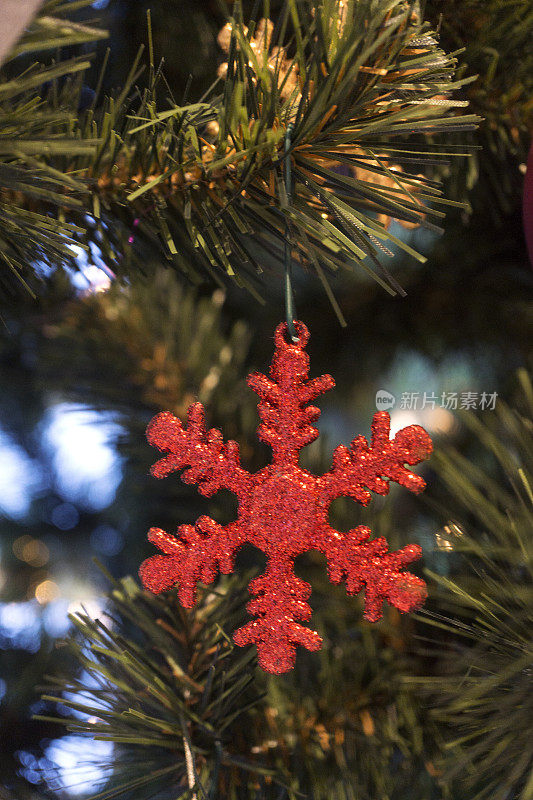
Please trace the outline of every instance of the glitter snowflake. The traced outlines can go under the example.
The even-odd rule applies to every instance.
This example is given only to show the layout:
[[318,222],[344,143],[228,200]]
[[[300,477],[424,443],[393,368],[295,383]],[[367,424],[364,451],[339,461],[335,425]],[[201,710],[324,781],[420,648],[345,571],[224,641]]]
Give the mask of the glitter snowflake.
[[342,534],[328,524],[328,511],[332,500],[345,495],[366,506],[372,491],[385,496],[392,480],[414,492],[420,492],[426,483],[405,466],[418,464],[432,452],[431,440],[423,428],[411,424],[390,439],[390,417],[385,411],[374,414],[370,446],[362,435],[355,438],[349,448],[341,444],[334,451],[332,469],[319,477],[298,466],[300,450],[319,436],[314,424],[321,411],[308,403],[336,385],[329,374],[308,381],[309,357],[304,349],[310,336],[303,323],[297,323],[298,343],[287,342],[286,324],[279,325],[275,334],[276,349],[268,377],[258,372],[248,376],[248,384],[259,396],[258,410],[262,421],[257,436],[272,448],[272,464],[252,475],[240,465],[238,444],[233,441],[224,442],[220,430],[205,428],[203,406],[198,402],[189,407],[187,427],[170,413],[161,413],[152,420],[147,431],[148,441],[168,455],[153,465],[152,474],[159,479],[184,468],[183,482],[198,485],[199,492],[208,497],[225,488],[238,497],[238,520],[224,526],[204,515],[193,525],[180,525],[175,537],[158,528],[152,528],[147,538],[164,553],[147,559],[139,570],[144,585],[156,594],[177,584],[179,601],[188,609],[195,604],[197,582],[211,583],[218,573],[232,573],[236,551],[247,542],[264,552],[268,559],[265,573],[251,582],[250,589],[253,598],[246,607],[255,618],[234,633],[236,645],[257,644],[260,667],[275,674],[293,668],[297,644],[314,651],[323,643],[318,633],[300,624],[312,617],[308,599],[312,587],[294,574],[294,558],[310,549],[322,552],[327,560],[329,579],[335,584],[345,581],[348,594],[353,595],[365,588],[365,618],[377,622],[385,600],[404,613],[420,606],[426,597],[425,582],[402,568],[422,555],[418,545],[409,545],[390,553],[385,538],[370,539],[370,528],[361,525]]

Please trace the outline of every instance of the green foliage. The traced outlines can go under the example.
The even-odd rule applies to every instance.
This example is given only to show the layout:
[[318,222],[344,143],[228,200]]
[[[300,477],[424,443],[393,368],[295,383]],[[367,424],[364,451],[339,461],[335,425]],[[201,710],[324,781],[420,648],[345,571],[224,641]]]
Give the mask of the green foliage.
[[[392,294],[400,289],[378,260],[392,254],[384,242],[397,246],[424,262],[424,258],[392,234],[379,215],[438,231],[446,201],[433,178],[420,176],[417,171],[458,153],[444,143],[432,144],[436,137],[477,126],[476,115],[451,115],[459,102],[448,97],[472,79],[455,80],[456,57],[440,49],[434,35],[403,0],[361,0],[349,3],[342,25],[337,0],[322,4],[289,0],[270,39],[265,33],[260,47],[253,38],[256,22],[245,28],[238,3],[235,7],[226,75],[197,103],[176,103],[154,63],[150,38],[150,64],[146,89],[135,89],[142,57],[140,52],[119,95],[99,102],[97,93],[87,111],[78,112],[84,75],[90,61],[84,56],[40,66],[0,85],[3,112],[19,126],[6,132],[4,196],[4,259],[21,279],[31,274],[32,263],[42,257],[56,263],[68,259],[68,241],[85,229],[84,241],[97,239],[107,264],[122,275],[144,270],[143,245],[157,246],[174,268],[193,280],[231,278],[257,295],[263,261],[278,260],[290,228],[294,260],[315,270],[329,292],[326,276],[359,265]],[[51,43],[37,22],[15,52]],[[73,43],[102,35],[92,30],[66,25]],[[290,203],[284,179],[285,157],[291,158],[294,197]],[[80,4],[50,2],[43,8],[59,16]],[[29,113],[42,124],[37,132],[24,128]],[[27,169],[34,158],[32,183],[18,173]],[[52,206],[60,209],[59,220],[45,213]],[[292,127],[288,157],[285,153],[288,126]],[[92,214],[96,224],[87,228],[86,211]]]
[[314,599],[319,629],[325,636],[322,652],[298,659],[296,670],[288,674],[284,681],[270,679],[268,698],[273,708],[270,730],[283,741],[289,774],[305,798],[345,800],[397,800],[408,797],[426,800],[449,797],[439,782],[433,761],[438,734],[413,692],[401,681],[401,673],[409,669],[410,659],[409,647],[410,621],[388,608],[383,621],[378,627],[362,621],[360,604],[328,585],[317,591],[314,583]]
[[[450,618],[430,613],[426,620],[448,634],[446,648],[441,642],[437,651],[440,661],[436,677],[423,679],[422,685],[431,690],[435,707],[434,716],[447,734],[446,777],[475,798],[531,800],[533,796],[533,700],[531,695],[533,606],[533,432],[531,420],[533,409],[533,387],[523,370],[520,375],[523,388],[521,410],[512,410],[501,402],[486,424],[470,414],[464,418],[486,452],[474,464],[454,450],[436,452],[435,459],[437,471],[453,499],[457,516],[441,533],[441,545],[447,551],[460,554],[463,560],[456,568],[453,579],[432,575],[439,588],[439,607],[450,611]],[[500,476],[495,478],[495,464]]]
[[[73,219],[66,221],[65,213],[83,210],[88,204],[87,185],[78,177],[69,173],[68,165],[72,160],[93,158],[97,150],[97,140],[92,134],[82,138],[76,129],[78,100],[82,85],[83,75],[90,65],[90,58],[83,54],[64,58],[58,62],[52,55],[46,62],[31,61],[36,55],[62,48],[94,42],[104,36],[101,31],[71,22],[65,16],[72,6],[91,6],[90,0],[74,4],[48,0],[9,55],[0,72],[0,265],[0,281],[4,292],[15,290],[21,285],[32,291],[26,280],[31,271],[29,266],[43,260],[53,266],[72,261],[73,255],[68,245],[81,230]],[[56,212],[54,217],[47,212],[53,208]]]
[[321,656],[301,656],[298,671],[284,678],[270,678],[256,669],[254,650],[234,648],[227,634],[244,621],[245,580],[234,577],[220,581],[215,590],[202,589],[195,609],[186,612],[177,604],[174,591],[157,597],[142,591],[129,577],[115,584],[100,620],[83,613],[73,616],[78,635],[69,639],[68,648],[84,673],[54,682],[44,699],[60,705],[63,716],[55,718],[71,731],[117,744],[107,785],[95,798],[128,797],[207,797],[217,800],[229,798],[290,798],[392,800],[405,795],[422,800],[441,797],[429,757],[431,737],[424,734],[424,722],[412,693],[400,684],[399,669],[404,660],[404,628],[393,612],[378,629],[349,616],[334,614],[341,623],[332,622],[332,607],[341,601],[339,592],[323,597],[322,619],[328,636]]
[[[262,269],[258,259],[249,249],[249,236],[255,232],[266,251],[279,256],[287,219],[293,231],[293,258],[316,269],[320,275],[357,264],[372,272],[377,281],[394,293],[396,287],[379,275],[377,256],[387,252],[379,240],[389,240],[415,254],[374,219],[373,213],[383,213],[436,230],[442,212],[435,207],[443,201],[433,182],[405,173],[395,178],[390,163],[410,163],[428,160],[415,144],[404,141],[406,134],[436,134],[476,123],[475,117],[448,118],[453,101],[433,102],[436,95],[459,87],[450,77],[456,61],[439,50],[425,25],[412,24],[409,8],[402,3],[352,3],[341,26],[336,2],[320,9],[313,4],[288,3],[280,21],[277,45],[294,44],[295,54],[288,65],[278,49],[275,57],[267,34],[253,41],[254,23],[246,30],[236,5],[223,96],[211,100],[212,119],[220,128],[208,163],[199,143],[202,127],[208,120],[209,106],[178,107],[149,120],[143,125],[161,140],[170,141],[173,153],[187,152],[189,161],[164,159],[153,182],[146,182],[128,197],[130,202],[150,190],[157,180],[167,181],[185,169],[196,170],[169,229],[174,237],[180,236],[186,225],[198,256],[213,267],[219,267],[242,281],[250,266],[258,275]],[[289,148],[293,175],[293,198],[289,203],[283,174],[286,133],[290,125],[293,129]],[[370,173],[366,180],[343,174],[336,168],[343,165]],[[414,57],[412,50],[422,37],[422,53]],[[294,87],[290,93],[282,91],[292,76]],[[386,179],[378,184],[376,174]],[[419,191],[413,198],[413,183]]]
[[[107,614],[96,620],[81,612],[72,618],[80,634],[69,644],[86,677],[70,677],[58,687],[63,693],[60,697],[45,697],[77,712],[76,716],[63,719],[69,730],[115,742],[118,748],[109,788],[93,796],[103,799],[119,796],[151,797],[164,788],[167,797],[192,797],[201,786],[203,795],[214,797],[219,784],[231,787],[228,797],[249,795],[235,793],[248,785],[247,772],[257,781],[260,775],[271,773],[249,760],[242,760],[236,750],[243,741],[244,716],[260,699],[253,690],[252,651],[235,651],[219,623],[236,626],[243,615],[243,592],[236,590],[235,583],[220,585],[216,591],[203,592],[197,607],[191,612],[184,612],[174,599],[167,595],[156,597],[140,590],[130,578],[115,584]],[[91,689],[87,685],[87,674],[91,680]]]

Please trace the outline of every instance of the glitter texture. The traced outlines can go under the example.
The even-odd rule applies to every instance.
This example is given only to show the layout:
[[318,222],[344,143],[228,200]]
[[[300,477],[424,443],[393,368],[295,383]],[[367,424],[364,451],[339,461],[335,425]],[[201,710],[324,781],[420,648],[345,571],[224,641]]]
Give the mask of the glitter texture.
[[211,583],[218,573],[232,573],[235,553],[247,541],[262,550],[268,559],[265,573],[251,582],[250,589],[253,598],[246,607],[254,619],[234,633],[235,644],[242,646],[253,643],[257,646],[260,667],[271,673],[282,673],[294,667],[297,644],[314,652],[323,643],[318,633],[299,623],[310,619],[311,609],[307,601],[312,587],[294,574],[294,558],[311,549],[326,555],[330,582],[337,584],[344,580],[348,594],[353,595],[365,588],[365,618],[372,622],[380,620],[385,599],[404,613],[419,607],[426,598],[425,582],[402,568],[421,556],[421,547],[412,544],[390,553],[385,538],[370,539],[370,528],[361,525],[342,534],[328,524],[328,510],[332,500],[345,495],[365,506],[371,499],[370,491],[387,495],[391,479],[414,492],[422,491],[426,483],[404,465],[415,465],[429,456],[433,446],[424,428],[414,425],[402,429],[390,441],[390,417],[385,411],[373,415],[371,445],[360,435],[348,447],[341,445],[334,450],[332,469],[320,477],[298,467],[299,451],[319,436],[314,424],[321,411],[308,403],[336,385],[329,374],[308,381],[309,358],[304,349],[310,336],[304,324],[295,321],[299,339],[295,344],[287,341],[286,324],[279,325],[275,334],[276,348],[269,377],[257,372],[248,376],[248,385],[260,396],[258,437],[272,448],[272,464],[252,475],[240,465],[238,444],[233,441],[224,442],[219,429],[205,429],[203,405],[196,403],[189,408],[187,426],[167,411],[156,416],[147,428],[147,441],[169,455],[155,463],[151,473],[159,479],[184,468],[182,481],[198,485],[199,492],[208,497],[223,488],[233,492],[239,500],[238,520],[224,526],[204,515],[193,525],[180,525],[176,537],[154,527],[147,536],[164,554],[147,559],[139,570],[144,586],[156,593],[178,584],[178,599],[187,609],[195,604],[197,582]]

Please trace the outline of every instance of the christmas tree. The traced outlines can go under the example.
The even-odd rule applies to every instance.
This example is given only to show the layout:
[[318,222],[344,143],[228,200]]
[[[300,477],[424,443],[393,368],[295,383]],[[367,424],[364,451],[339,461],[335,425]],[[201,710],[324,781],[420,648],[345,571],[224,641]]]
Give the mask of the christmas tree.
[[384,800],[533,800],[532,718],[533,391],[529,377],[532,275],[522,231],[522,195],[531,127],[533,13],[529,1],[267,0],[263,2],[130,0],[7,0],[0,10],[0,311],[0,555],[0,797],[9,800],[48,798],[260,798]]

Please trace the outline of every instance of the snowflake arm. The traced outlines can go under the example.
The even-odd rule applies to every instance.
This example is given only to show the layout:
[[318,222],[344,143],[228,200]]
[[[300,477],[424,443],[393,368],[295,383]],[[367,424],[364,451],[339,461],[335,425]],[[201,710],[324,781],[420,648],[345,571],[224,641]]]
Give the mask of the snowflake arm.
[[238,444],[230,439],[226,444],[219,430],[214,428],[207,431],[205,427],[205,413],[202,404],[195,403],[188,409],[188,424],[185,428],[179,419],[167,411],[159,414],[152,420],[147,429],[147,439],[151,444],[169,455],[155,463],[151,469],[151,474],[158,478],[163,478],[171,473],[188,467],[182,475],[182,479],[185,483],[198,485],[198,492],[209,498],[223,487],[237,494],[245,487],[250,476],[240,465]]
[[403,612],[409,612],[422,605],[427,595],[426,585],[424,581],[411,573],[402,571],[403,567],[420,558],[421,548],[417,545],[408,545],[395,552],[388,552],[388,544],[383,537],[369,541],[371,532],[367,526],[359,526],[345,533],[340,533],[328,527],[324,540],[323,551],[328,561],[329,580],[334,584],[338,584],[345,579],[347,594],[352,595],[358,594],[365,587],[365,618],[373,623],[382,617],[382,605],[385,600]]
[[[259,664],[264,670],[276,674],[282,673],[294,667],[296,655],[296,647],[300,645],[311,651],[319,650],[323,641],[318,633],[300,624],[297,620],[305,621],[311,619],[311,609],[307,601],[311,593],[310,585],[295,575],[291,564],[279,559],[271,559],[268,563],[266,572],[251,582],[250,591],[254,597],[247,605],[247,609],[255,618],[234,633],[234,641],[239,647],[254,643],[257,647]],[[277,602],[272,605],[271,598],[274,591]]]
[[372,426],[372,435],[370,447],[363,436],[356,437],[352,442],[350,448],[341,445],[334,451],[332,469],[321,478],[321,499],[325,504],[340,496],[350,496],[363,505],[367,505],[370,500],[370,491],[384,495],[389,493],[389,480],[396,482],[413,492],[420,493],[425,487],[425,481],[407,468],[405,464],[412,466],[427,458],[432,450],[431,440],[424,429],[416,425],[409,426],[399,431],[394,438],[390,441],[390,416],[385,412],[379,412],[374,415]]
[[198,581],[207,584],[212,583],[218,572],[229,574],[233,569],[233,560],[235,552],[242,543],[242,538],[237,522],[223,527],[207,516],[201,516],[194,525],[182,525],[177,529],[178,537],[173,536],[158,528],[151,528],[148,535],[148,540],[165,554],[152,556],[144,561],[140,569],[141,579],[145,587],[156,593],[167,590],[177,583],[179,600],[184,607],[192,608],[196,601],[196,590]]
[[295,327],[299,336],[298,344],[288,343],[285,338],[286,332],[284,325],[278,327],[275,334],[276,350],[270,371],[270,378],[261,373],[253,373],[248,376],[248,384],[260,397],[258,409],[262,422],[258,429],[258,437],[272,448],[274,463],[297,464],[299,451],[318,437],[319,430],[311,424],[320,416],[320,409],[306,404],[335,386],[333,378],[327,374],[307,381],[309,369],[309,356],[303,349],[308,341],[309,335],[307,328],[295,320]]

